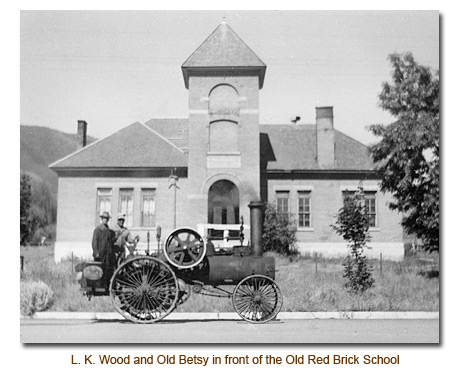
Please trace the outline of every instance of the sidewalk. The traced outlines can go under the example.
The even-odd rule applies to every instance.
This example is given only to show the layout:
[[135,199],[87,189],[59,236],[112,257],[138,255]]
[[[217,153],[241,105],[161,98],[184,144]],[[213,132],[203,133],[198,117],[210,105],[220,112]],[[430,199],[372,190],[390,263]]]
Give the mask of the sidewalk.
[[[439,312],[280,312],[277,316],[277,320],[291,320],[295,319],[300,320],[325,319],[342,319],[367,320],[392,319],[397,320],[404,319],[439,319]],[[124,320],[123,316],[116,312],[38,312],[31,318],[41,320],[64,320],[68,319],[83,320]],[[166,317],[164,320],[240,320],[241,318],[234,312],[187,313],[175,312]]]

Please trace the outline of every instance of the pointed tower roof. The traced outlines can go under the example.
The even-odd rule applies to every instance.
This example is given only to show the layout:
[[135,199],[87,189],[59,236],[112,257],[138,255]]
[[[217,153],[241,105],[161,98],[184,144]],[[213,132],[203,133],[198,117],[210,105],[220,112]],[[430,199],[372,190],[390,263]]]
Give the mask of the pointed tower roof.
[[189,77],[194,75],[217,74],[234,74],[259,75],[259,87],[262,88],[266,69],[266,65],[259,58],[240,38],[224,20],[212,33],[193,53],[182,65],[182,69],[186,88],[189,88]]

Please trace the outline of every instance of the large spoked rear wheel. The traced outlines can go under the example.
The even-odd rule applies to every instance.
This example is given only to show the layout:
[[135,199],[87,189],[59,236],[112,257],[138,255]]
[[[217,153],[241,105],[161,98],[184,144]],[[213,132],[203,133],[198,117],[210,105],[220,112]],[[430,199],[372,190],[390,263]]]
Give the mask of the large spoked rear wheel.
[[264,323],[274,319],[279,312],[282,306],[282,297],[281,292],[277,284],[270,277],[259,275],[253,275],[245,278],[236,286],[232,298],[234,308],[241,318],[252,323]]
[[164,254],[169,263],[180,269],[184,269],[191,268],[199,264],[203,259],[206,252],[204,243],[202,238],[195,230],[188,228],[180,228],[171,233],[166,240],[164,247]]
[[171,313],[177,304],[179,290],[177,278],[172,270],[167,264],[160,260],[152,257],[142,257],[134,258],[120,265],[113,275],[110,285],[110,293],[114,307],[127,319],[139,323],[151,323],[162,319]]

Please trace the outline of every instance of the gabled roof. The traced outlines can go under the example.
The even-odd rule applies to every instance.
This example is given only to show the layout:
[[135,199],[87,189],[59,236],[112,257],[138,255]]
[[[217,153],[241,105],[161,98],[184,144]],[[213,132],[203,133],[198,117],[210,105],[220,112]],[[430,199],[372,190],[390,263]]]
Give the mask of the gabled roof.
[[132,167],[148,168],[187,167],[188,163],[188,156],[179,148],[149,127],[138,122],[136,122],[103,139],[83,148],[60,160],[49,166],[55,170],[67,168],[134,168]]
[[[260,125],[260,132],[267,135],[261,137],[261,157],[266,152],[272,155],[264,155],[267,162],[267,170],[291,171],[294,170],[320,170],[317,160],[316,137],[316,125],[290,125]],[[334,170],[373,170],[374,166],[368,151],[368,147],[361,143],[334,129],[335,133],[335,165]]]
[[266,66],[260,59],[240,38],[227,24],[223,22],[212,33],[193,53],[184,63],[182,66],[186,89],[189,85],[188,80],[189,76],[202,71],[221,71],[229,73],[234,70],[251,72],[259,74],[259,85],[262,89]]
[[[136,122],[105,138],[89,145],[54,163],[50,167],[56,171],[64,169],[105,169],[159,168],[188,168],[188,154],[183,150],[188,150],[188,118],[155,118],[143,124]],[[260,149],[262,161],[267,163],[267,171],[285,172],[307,170],[320,170],[317,160],[316,141],[316,125],[296,125],[288,124],[286,125],[260,125],[260,131],[261,145]],[[368,147],[335,129],[335,171],[366,171],[374,170],[374,166],[368,151]]]

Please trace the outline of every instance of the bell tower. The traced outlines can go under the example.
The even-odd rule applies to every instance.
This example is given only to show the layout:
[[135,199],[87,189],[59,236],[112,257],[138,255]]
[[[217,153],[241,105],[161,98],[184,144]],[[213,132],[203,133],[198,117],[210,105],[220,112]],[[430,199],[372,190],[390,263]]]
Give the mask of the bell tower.
[[222,22],[185,62],[182,67],[185,86],[189,91],[189,130],[188,199],[194,215],[193,220],[206,222],[211,215],[208,199],[212,185],[223,180],[233,183],[238,190],[240,213],[249,224],[249,214],[248,205],[250,201],[260,199],[259,91],[263,86],[266,66],[226,23]]

